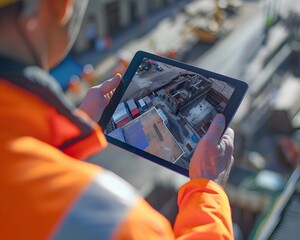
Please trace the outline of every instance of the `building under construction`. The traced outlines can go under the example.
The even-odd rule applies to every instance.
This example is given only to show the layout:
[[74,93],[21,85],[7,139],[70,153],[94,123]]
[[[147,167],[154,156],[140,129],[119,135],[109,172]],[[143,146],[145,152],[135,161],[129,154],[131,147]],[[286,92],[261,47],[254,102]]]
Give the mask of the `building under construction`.
[[199,100],[200,98],[205,99],[209,90],[211,89],[212,84],[212,80],[208,79],[201,75],[195,74],[189,74],[177,77],[179,79],[174,81],[165,87],[157,94],[162,96],[166,103],[172,111],[176,116],[178,112],[197,99]]
[[219,81],[213,81],[212,87],[211,88],[206,98],[206,101],[210,103],[213,107],[217,109],[218,112],[222,112],[224,109],[234,91],[234,88],[227,84],[227,83]]

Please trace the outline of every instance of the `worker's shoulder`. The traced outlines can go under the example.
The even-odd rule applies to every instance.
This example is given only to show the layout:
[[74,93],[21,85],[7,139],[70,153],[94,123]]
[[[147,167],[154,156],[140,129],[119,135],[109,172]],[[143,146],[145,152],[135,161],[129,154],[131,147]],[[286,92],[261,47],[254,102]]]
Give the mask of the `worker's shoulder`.
[[[54,147],[39,139],[27,136],[10,139],[6,138],[0,145],[0,171],[1,179],[0,184],[1,194],[0,215],[7,217],[0,218],[1,226],[7,226],[8,229],[4,229],[4,235],[14,236],[14,229],[21,229],[22,233],[35,233],[36,229],[40,232],[43,227],[43,239],[58,223],[62,221],[68,210],[77,200],[81,198],[85,191],[92,183],[95,175],[99,172],[99,168],[70,157]],[[0,239],[3,236],[3,231],[0,232]],[[18,239],[13,236],[6,239]],[[6,219],[14,219],[11,221]]]
[[1,160],[0,162],[1,168],[7,180],[18,180],[25,182],[30,179],[42,180],[53,179],[67,181],[72,185],[76,186],[89,184],[92,180],[95,173],[101,171],[100,167],[87,163],[71,157],[47,143],[39,139],[28,136],[21,137],[18,137],[4,141],[2,141],[1,148]]

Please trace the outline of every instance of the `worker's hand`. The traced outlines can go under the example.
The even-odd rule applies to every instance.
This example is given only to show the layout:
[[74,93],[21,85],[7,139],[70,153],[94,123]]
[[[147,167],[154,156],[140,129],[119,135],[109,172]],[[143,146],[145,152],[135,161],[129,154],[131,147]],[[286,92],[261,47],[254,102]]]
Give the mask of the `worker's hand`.
[[121,74],[117,74],[112,78],[108,80],[107,80],[101,84],[93,87],[89,89],[79,108],[81,110],[88,114],[90,118],[97,122],[99,121],[104,110],[108,104],[116,88],[119,84],[121,80]]
[[217,114],[211,124],[208,131],[198,144],[196,148],[190,163],[189,171],[189,175],[191,179],[204,178],[212,180],[224,187],[228,179],[234,159],[233,157],[234,139],[234,131],[230,128],[226,131],[222,138],[221,137],[225,127],[225,117],[221,114]]

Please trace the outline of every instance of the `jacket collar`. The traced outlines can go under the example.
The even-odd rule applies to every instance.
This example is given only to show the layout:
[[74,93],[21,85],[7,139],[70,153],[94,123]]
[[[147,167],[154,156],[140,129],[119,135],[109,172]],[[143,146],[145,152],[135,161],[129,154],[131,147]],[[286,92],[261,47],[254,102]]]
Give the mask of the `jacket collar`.
[[[72,110],[75,108],[64,96],[62,90],[55,79],[50,75],[39,67],[38,66],[26,64],[0,55],[0,76],[5,77],[12,78],[13,83],[18,84],[16,85],[22,86],[27,90],[35,92],[36,94],[47,102],[49,102],[53,97],[58,99],[63,105]],[[37,89],[41,90],[42,87],[46,89],[50,92],[45,96],[39,92],[36,92],[36,88]],[[29,86],[26,85],[29,84]]]
[[[82,148],[80,153],[75,150],[78,149],[79,143],[83,141],[88,142],[91,144],[97,140],[99,147],[93,146],[93,151],[87,151],[89,155],[106,146],[106,142],[102,132],[95,122],[87,118],[83,119],[80,115],[76,114],[76,109],[65,97],[60,87],[54,78],[53,78],[46,72],[37,66],[29,65],[4,57],[0,56],[0,78],[25,90],[29,92],[56,109],[57,112],[65,117],[80,130],[80,134],[76,137],[72,138],[65,142],[60,146],[56,146],[60,149],[67,152],[74,157],[78,157],[82,158],[87,157]],[[92,137],[94,140],[90,141]],[[74,146],[78,146],[75,149]]]

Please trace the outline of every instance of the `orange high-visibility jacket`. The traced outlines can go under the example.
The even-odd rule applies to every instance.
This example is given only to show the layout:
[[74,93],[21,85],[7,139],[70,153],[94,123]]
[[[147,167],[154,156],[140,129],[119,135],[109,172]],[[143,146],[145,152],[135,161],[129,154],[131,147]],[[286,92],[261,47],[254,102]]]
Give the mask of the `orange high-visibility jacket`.
[[167,220],[147,204],[135,191],[131,186],[112,173],[99,167],[79,160],[85,158],[102,149],[107,145],[103,134],[97,125],[80,112],[75,110],[62,100],[61,93],[51,77],[39,68],[34,66],[26,66],[11,60],[0,58],[0,195],[0,239],[6,240],[31,239],[139,239],[233,239],[233,235],[229,202],[222,188],[213,182],[205,179],[192,180],[180,188],[178,196],[179,211],[173,230]]

